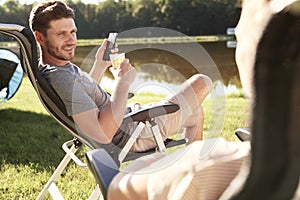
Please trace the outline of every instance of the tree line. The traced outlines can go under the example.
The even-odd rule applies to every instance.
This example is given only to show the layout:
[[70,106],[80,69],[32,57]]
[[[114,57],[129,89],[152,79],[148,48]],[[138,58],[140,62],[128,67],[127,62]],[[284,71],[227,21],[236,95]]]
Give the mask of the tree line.
[[[146,27],[161,27],[174,30],[190,36],[197,35],[206,35],[225,34],[228,27],[234,27],[237,23],[240,13],[240,0],[125,0],[107,0],[98,4],[84,4],[79,0],[75,1],[67,0],[66,3],[75,10],[76,17],[75,21],[78,28],[78,38],[82,39],[101,38],[106,37],[108,32],[113,30],[120,32],[135,28]],[[21,4],[15,0],[9,0],[0,6],[0,23],[13,23],[28,26],[28,19],[30,11],[35,4]]]

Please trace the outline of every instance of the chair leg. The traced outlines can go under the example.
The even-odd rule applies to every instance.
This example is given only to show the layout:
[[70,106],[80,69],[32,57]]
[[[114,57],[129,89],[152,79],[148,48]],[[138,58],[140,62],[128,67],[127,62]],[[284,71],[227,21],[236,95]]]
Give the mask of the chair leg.
[[[43,189],[40,193],[37,198],[37,200],[41,200],[44,199],[45,195],[49,192],[51,196],[55,199],[63,199],[61,194],[57,188],[55,183],[59,177],[70,161],[71,160],[71,156],[68,154],[66,154],[54,172],[46,184]],[[77,150],[73,144],[70,150],[71,150],[74,154]]]
[[72,140],[65,142],[62,146],[63,150],[65,151],[67,155],[69,155],[72,160],[80,167],[84,168],[88,168],[86,163],[85,165],[75,154],[75,153],[77,150],[74,152],[73,151],[74,148],[77,149],[74,143],[74,140]]
[[166,148],[162,137],[158,126],[154,121],[154,120],[150,122],[146,122],[150,124],[148,125],[151,126],[152,133],[158,146],[159,151],[162,153],[166,153]]
[[94,190],[91,194],[89,198],[87,199],[90,200],[98,200],[96,199],[100,200],[104,200],[104,199],[103,195],[102,195],[98,184],[97,184],[95,189]]
[[120,153],[118,158],[120,162],[121,164],[122,162],[130,150],[132,146],[141,132],[145,126],[145,123],[141,122],[139,122],[138,126],[136,128],[129,139],[124,147]]
[[[52,175],[48,181],[45,185],[43,189],[40,193],[37,198],[37,200],[43,200],[48,191],[52,198],[52,199],[59,200],[64,200],[64,199],[58,188],[55,183],[62,173],[63,171],[71,160],[72,160],[79,166],[83,168],[87,168],[87,165],[81,162],[75,154],[78,149],[74,144],[74,140],[72,140],[65,142],[62,146],[63,150],[67,153],[66,154]],[[94,200],[99,199],[100,196],[102,196],[98,184],[90,196],[88,200]]]
[[166,153],[166,147],[165,145],[158,126],[155,122],[154,119],[151,119],[151,121],[146,121],[146,125],[144,122],[140,121],[138,125],[134,131],[124,147],[123,148],[118,157],[119,162],[122,163],[126,156],[130,150],[132,146],[141,132],[144,128],[146,126],[150,126],[153,136],[154,137],[160,153]]

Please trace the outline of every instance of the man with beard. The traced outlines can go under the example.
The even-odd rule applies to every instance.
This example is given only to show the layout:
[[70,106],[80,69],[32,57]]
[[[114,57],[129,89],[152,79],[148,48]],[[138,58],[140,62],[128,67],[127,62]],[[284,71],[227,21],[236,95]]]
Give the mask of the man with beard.
[[[98,143],[107,144],[111,142],[122,148],[128,138],[115,135],[121,125],[126,108],[129,87],[135,78],[136,71],[127,58],[122,62],[117,72],[113,74],[116,80],[116,87],[111,95],[104,91],[99,85],[104,72],[112,63],[102,59],[107,43],[106,38],[97,51],[94,64],[89,74],[85,73],[71,62],[75,55],[75,51],[77,39],[76,33],[77,29],[74,19],[74,11],[64,3],[60,1],[51,1],[39,4],[31,11],[29,22],[30,26],[41,49],[40,69],[42,74],[65,104],[68,115],[72,116],[80,131]],[[173,134],[177,134],[184,128],[189,142],[202,139],[203,119],[203,111],[201,105],[211,89],[212,82],[207,76],[200,74],[196,74],[187,80],[180,92],[169,98],[162,101],[161,103],[173,103],[177,104],[181,107],[177,112],[162,116],[156,117],[155,121],[159,126],[161,135],[164,140]],[[150,129],[145,127],[133,146],[130,151],[138,152],[147,150],[156,146],[155,140]],[[134,126],[128,126],[125,135],[130,135],[136,127]],[[115,47],[110,53],[117,53],[119,48]]]

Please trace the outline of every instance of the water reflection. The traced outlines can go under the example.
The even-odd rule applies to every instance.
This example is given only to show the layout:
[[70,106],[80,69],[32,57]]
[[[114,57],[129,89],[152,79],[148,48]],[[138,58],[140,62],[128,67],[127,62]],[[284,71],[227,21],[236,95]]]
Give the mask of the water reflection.
[[[163,64],[153,63],[146,63],[148,64],[143,64],[136,67],[137,72],[137,76],[135,80],[131,86],[131,91],[135,93],[135,94],[149,92],[157,94],[170,95],[179,92],[180,86],[186,79],[181,73],[173,68]],[[114,88],[115,82],[110,78],[106,76],[101,83],[102,87],[108,90],[112,90]]]
[[[119,46],[120,52],[126,52],[126,56],[136,68],[138,72],[145,73],[141,76],[146,81],[155,80],[159,82],[163,81],[169,83],[180,84],[182,80],[178,76],[173,76],[170,70],[166,73],[167,68],[172,68],[186,78],[186,79],[192,75],[199,72],[210,76],[214,81],[221,80],[225,86],[234,85],[239,88],[241,87],[240,81],[236,64],[234,58],[234,49],[228,49],[226,46],[226,42],[212,42],[210,43],[205,43],[199,44],[204,48],[199,52],[199,47],[197,48],[198,52],[192,52],[193,48],[190,44],[175,44],[147,45],[125,45]],[[89,71],[94,61],[94,57],[97,47],[95,46],[79,46],[76,51],[76,59],[72,61],[86,71]],[[111,78],[113,77],[108,71],[105,74],[106,77]],[[161,67],[151,67],[154,63]],[[180,55],[184,53],[184,57]]]

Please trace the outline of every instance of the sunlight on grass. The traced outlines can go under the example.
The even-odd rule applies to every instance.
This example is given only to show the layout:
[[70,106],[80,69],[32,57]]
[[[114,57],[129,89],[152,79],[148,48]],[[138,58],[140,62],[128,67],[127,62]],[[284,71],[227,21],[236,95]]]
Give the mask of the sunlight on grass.
[[[1,139],[0,148],[0,155],[1,159],[0,170],[0,195],[1,199],[35,199],[50,177],[64,155],[61,145],[66,141],[72,138],[70,134],[55,121],[51,118],[40,102],[28,79],[24,78],[22,85],[16,95],[9,101],[0,105],[0,135]],[[58,185],[65,199],[87,199],[95,186],[95,181],[90,172],[77,166],[72,161],[63,173],[62,177],[58,181]],[[222,131],[222,136],[229,140],[237,141],[233,131],[237,128],[248,126],[248,122],[247,117],[249,113],[248,101],[239,96],[226,98],[226,115],[224,125]],[[149,103],[158,101],[165,96],[150,93],[143,93],[136,96],[129,101],[131,102]],[[209,102],[205,102],[204,105],[205,116],[204,131],[206,133],[209,121],[214,120],[208,111]],[[77,154],[84,162],[84,154],[87,148],[81,148]],[[51,199],[49,194],[46,199]]]
[[47,112],[43,107],[39,100],[38,102],[38,97],[28,78],[25,77],[23,80],[21,85],[18,91],[12,99],[3,104],[0,104],[0,108],[2,109],[11,108],[19,110],[29,111],[38,113],[42,113],[46,114]]

